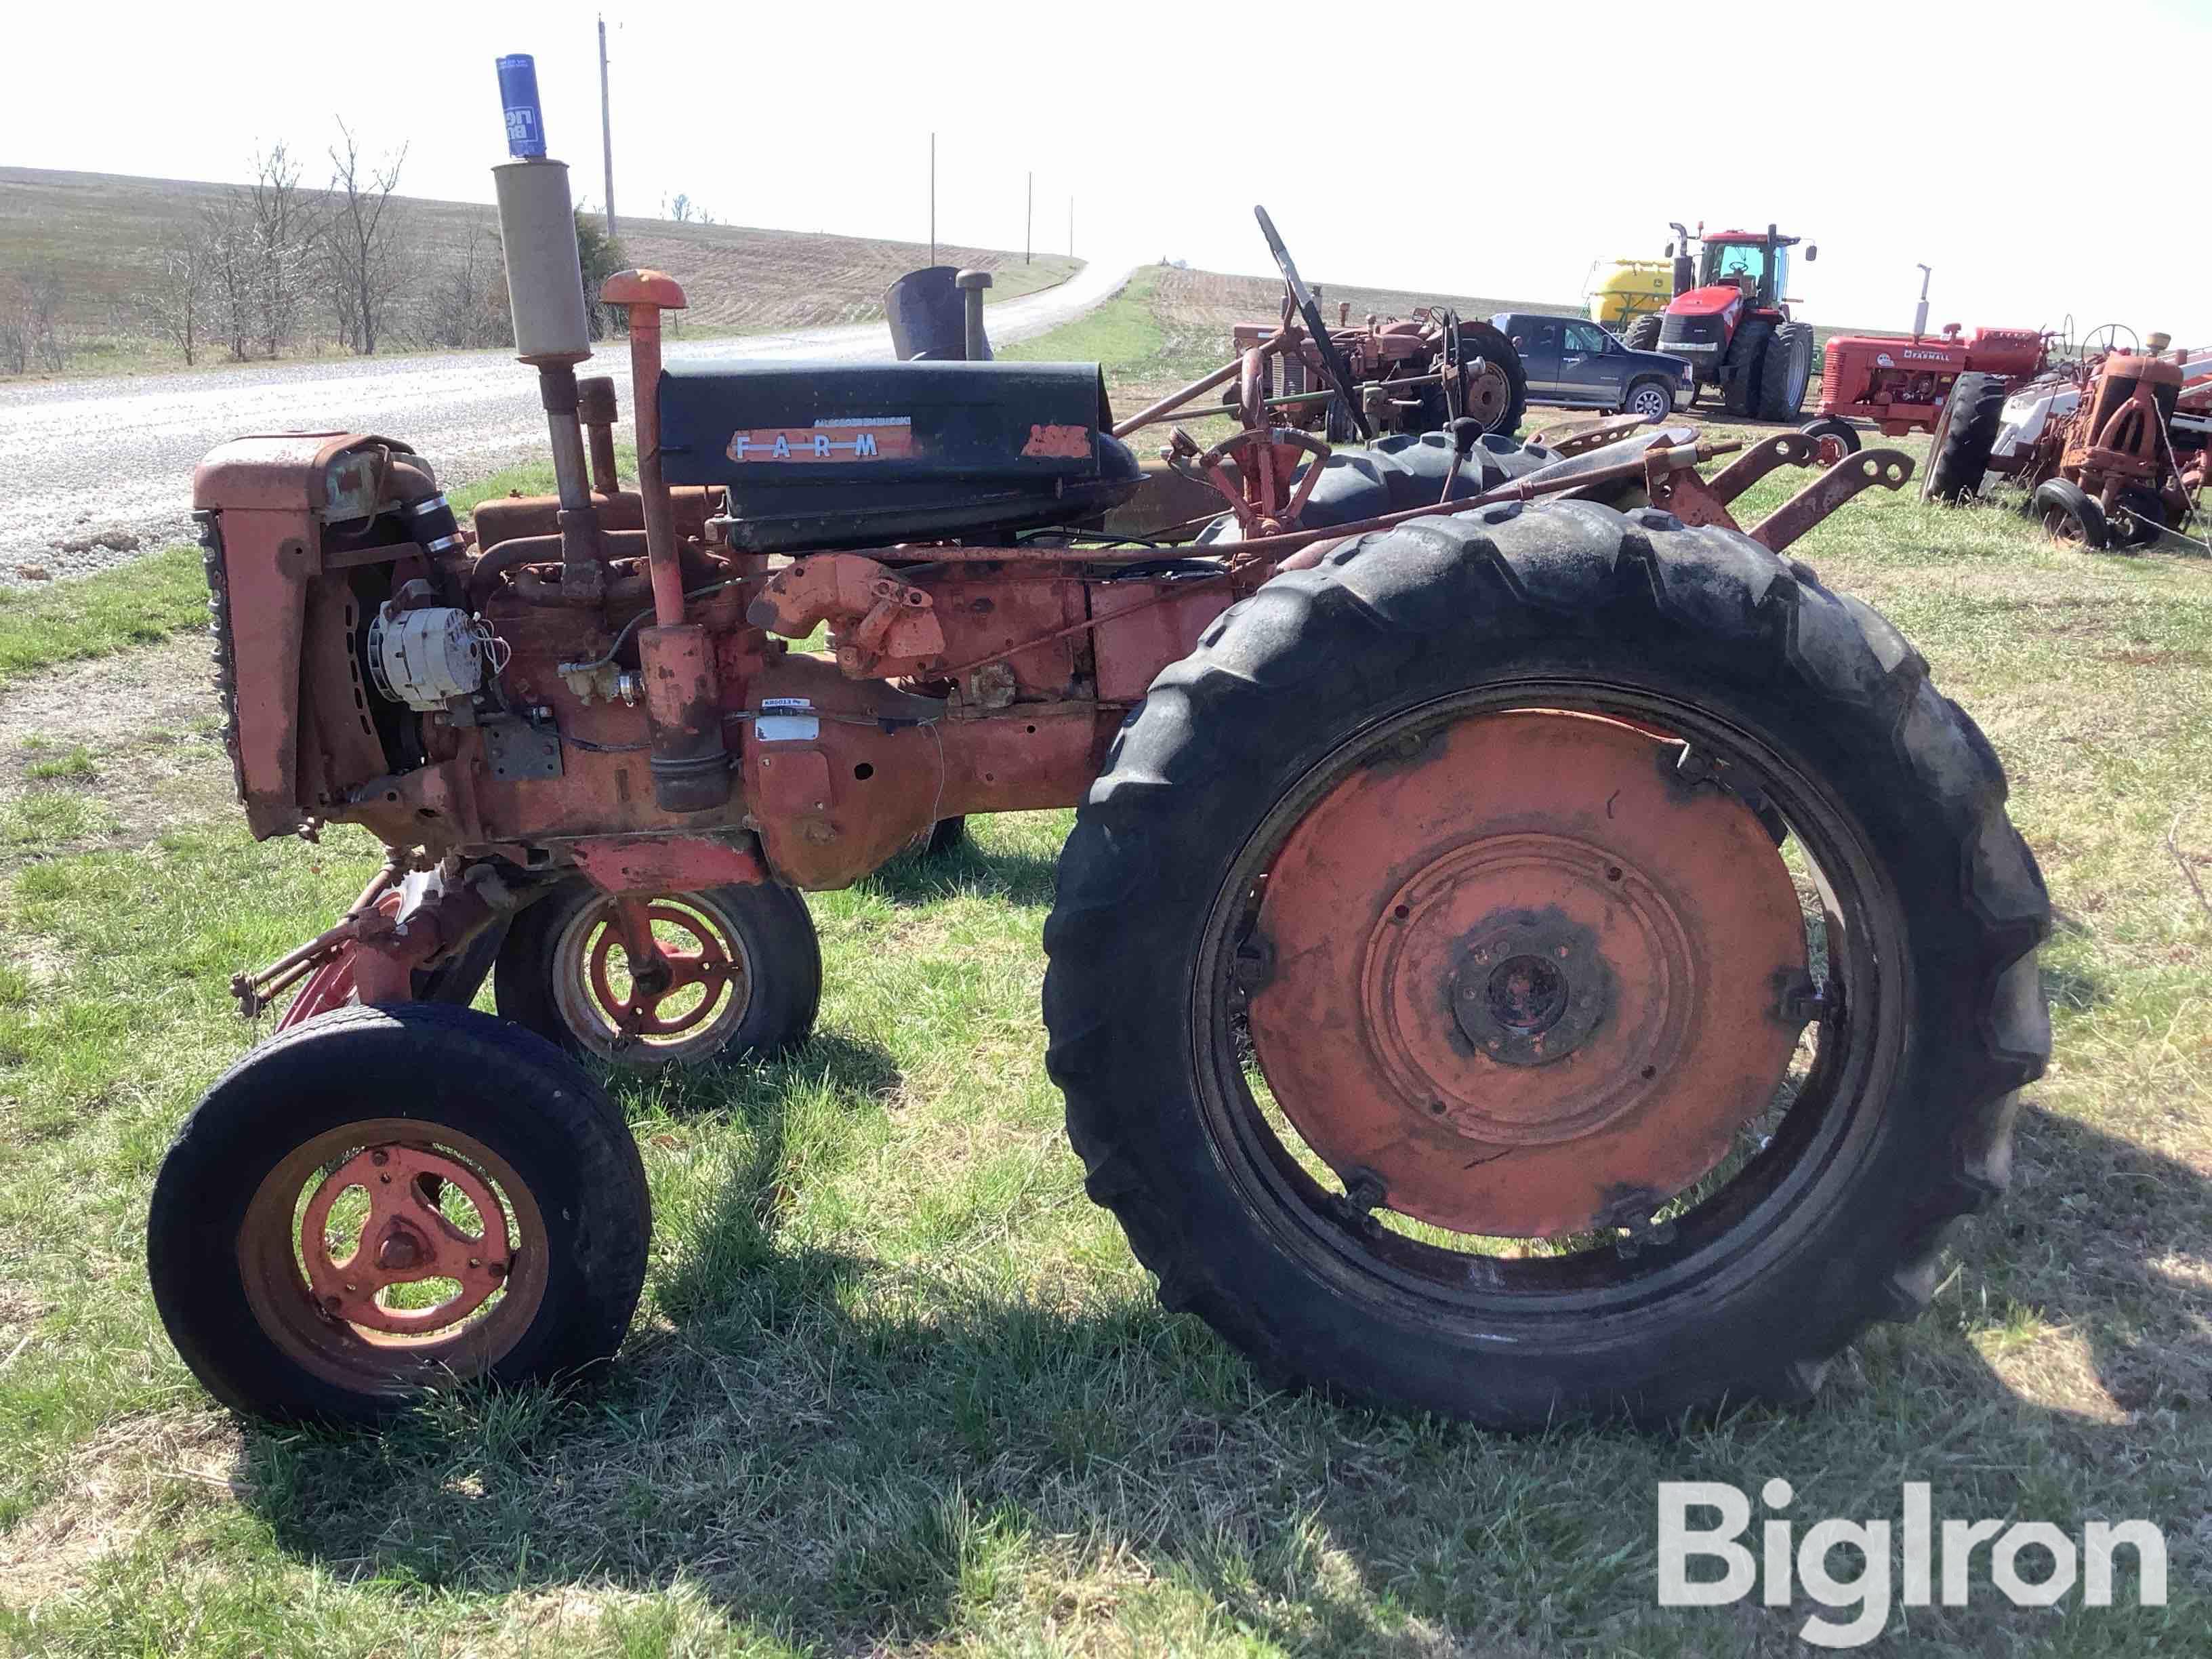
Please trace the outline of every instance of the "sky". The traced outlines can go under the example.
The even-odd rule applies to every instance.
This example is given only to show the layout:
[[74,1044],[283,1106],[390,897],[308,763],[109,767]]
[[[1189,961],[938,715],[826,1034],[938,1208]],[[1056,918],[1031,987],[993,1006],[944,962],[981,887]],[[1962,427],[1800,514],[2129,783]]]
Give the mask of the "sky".
[[551,153],[569,162],[578,198],[602,202],[596,16],[607,19],[619,214],[650,216],[681,191],[728,223],[927,240],[930,134],[936,133],[938,235],[947,243],[1022,248],[1030,177],[1036,248],[1077,254],[1271,273],[1250,207],[1267,204],[1309,280],[1554,301],[1581,295],[1594,260],[1661,255],[1670,222],[1781,228],[1820,246],[1792,276],[1800,315],[1824,324],[1909,327],[1923,262],[1932,266],[1931,323],[2087,329],[2109,320],[2212,344],[2212,227],[2198,187],[2205,125],[2189,91],[2212,64],[2212,0],[1697,7],[1586,0],[1549,7],[1424,3],[1396,10],[1274,0],[1261,4],[876,3],[468,3],[374,14],[340,7],[217,1],[155,6],[28,9],[9,28],[16,72],[0,108],[0,164],[218,180],[240,179],[267,143],[319,158],[342,116],[372,154],[406,143],[404,193],[484,202],[505,143],[493,60],[505,52],[536,55]]

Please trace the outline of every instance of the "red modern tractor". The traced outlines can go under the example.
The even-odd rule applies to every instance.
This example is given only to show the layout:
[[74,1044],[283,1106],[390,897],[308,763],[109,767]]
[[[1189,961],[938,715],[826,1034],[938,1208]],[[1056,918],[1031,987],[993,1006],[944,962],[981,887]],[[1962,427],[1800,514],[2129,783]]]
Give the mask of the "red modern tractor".
[[[735,1060],[806,1041],[823,969],[804,891],[852,885],[957,815],[1073,808],[1045,939],[1048,1057],[1091,1198],[1113,1210],[1169,1306],[1194,1310],[1278,1384],[1522,1429],[1587,1413],[1656,1419],[1745,1397],[1802,1399],[1863,1328],[1926,1305],[1948,1224],[2002,1188],[2016,1101],[2050,1045],[2035,958],[2049,907],[1990,747],[1892,626],[1784,553],[1857,489],[1905,483],[1909,459],[1870,450],[1827,469],[1746,534],[1729,503],[1822,447],[1794,429],[1748,446],[1618,421],[1543,446],[1482,432],[1478,421],[1343,447],[1269,416],[1267,362],[1328,332],[1285,258],[1296,317],[1222,373],[1115,423],[1096,364],[661,362],[660,318],[684,294],[658,272],[621,273],[601,293],[629,314],[637,487],[613,477],[610,397],[574,369],[591,353],[564,167],[538,158],[496,169],[518,353],[537,368],[559,492],[455,518],[429,465],[402,441],[343,430],[243,438],[210,454],[196,478],[226,734],[249,825],[261,837],[362,825],[389,857],[346,915],[235,989],[250,1011],[289,994],[276,1034],[217,1079],[176,1136],[155,1184],[146,1244],[156,1305],[182,1357],[222,1401],[272,1417],[376,1419],[455,1381],[540,1382],[607,1362],[621,1343],[647,1271],[647,1173],[594,1064]],[[1186,547],[1097,528],[1139,480],[1126,437],[1235,380],[1239,432],[1206,449],[1170,425],[1169,457],[1215,493],[1218,518]],[[470,1006],[489,973],[501,1017]]]
[[1983,327],[1963,337],[1960,325],[1952,323],[1938,336],[1835,336],[1825,346],[1822,393],[1817,418],[1804,426],[1808,434],[1835,436],[1848,453],[1861,447],[1855,422],[1871,422],[1885,436],[1901,436],[1916,430],[1934,431],[1957,381],[1973,375],[1979,396],[1996,397],[2048,368],[2051,336],[2039,331]]
[[[1771,223],[1763,234],[1737,229],[1692,235],[1678,222],[1668,251],[1674,262],[1674,295],[1664,311],[1637,319],[1624,337],[1631,348],[1663,351],[1689,360],[1695,376],[1692,401],[1707,385],[1718,388],[1727,414],[1752,419],[1796,422],[1801,413],[1814,362],[1814,334],[1809,325],[1791,320],[1788,297],[1789,251],[1803,239],[1780,235]],[[1805,244],[1806,260],[1817,258],[1817,246]]]

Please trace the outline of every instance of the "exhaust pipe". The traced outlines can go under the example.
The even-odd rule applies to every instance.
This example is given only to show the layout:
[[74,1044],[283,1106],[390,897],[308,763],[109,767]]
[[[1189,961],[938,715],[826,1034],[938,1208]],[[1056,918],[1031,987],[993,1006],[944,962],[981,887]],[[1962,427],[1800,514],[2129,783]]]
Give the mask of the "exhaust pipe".
[[501,57],[497,63],[511,160],[493,168],[511,315],[519,360],[538,368],[560,502],[563,596],[577,603],[597,603],[605,597],[607,573],[599,520],[590,493],[574,365],[592,356],[566,164],[547,157],[533,60],[527,53]]

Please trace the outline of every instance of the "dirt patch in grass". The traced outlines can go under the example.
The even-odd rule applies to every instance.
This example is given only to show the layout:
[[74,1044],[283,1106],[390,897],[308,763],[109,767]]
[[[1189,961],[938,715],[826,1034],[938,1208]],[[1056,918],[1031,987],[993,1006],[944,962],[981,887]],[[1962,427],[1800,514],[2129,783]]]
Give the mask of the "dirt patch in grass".
[[122,1419],[76,1448],[55,1483],[62,1494],[40,1505],[18,1524],[0,1534],[0,1606],[27,1610],[82,1589],[104,1559],[131,1547],[173,1511],[179,1497],[238,1492],[233,1479],[242,1441],[239,1430],[223,1413],[202,1407],[191,1407]]
[[61,665],[24,678],[0,699],[0,868],[62,852],[145,844],[180,816],[198,818],[220,811],[229,799],[231,781],[222,742],[204,637],[191,635],[111,659]]

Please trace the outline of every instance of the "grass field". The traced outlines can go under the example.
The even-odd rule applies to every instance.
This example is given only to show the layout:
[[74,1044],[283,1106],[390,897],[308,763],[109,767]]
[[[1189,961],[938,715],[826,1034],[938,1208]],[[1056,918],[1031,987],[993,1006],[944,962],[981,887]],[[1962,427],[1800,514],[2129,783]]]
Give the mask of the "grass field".
[[[643,1148],[659,1215],[645,1305],[607,1386],[579,1397],[458,1392],[381,1437],[264,1431],[213,1409],[166,1345],[143,1289],[143,1208],[162,1146],[199,1090],[249,1042],[223,983],[324,925],[373,866],[362,836],[255,847],[230,805],[198,638],[132,643],[124,575],[43,595],[36,627],[0,615],[0,1644],[26,1654],[1274,1654],[1698,1656],[1792,1653],[1808,1606],[1662,1612],[1654,1603],[1654,1486],[1659,1480],[1792,1480],[1797,1516],[1896,1516],[1900,1481],[1929,1480],[1939,1516],[2158,1520],[2171,1553],[2171,1605],[2034,1610],[1992,1602],[1898,1613],[1880,1652],[1983,1656],[2203,1654],[2212,1610],[2212,933],[2166,842],[2212,877],[2212,567],[2188,559],[2091,556],[2049,546],[2008,513],[1925,508],[1910,492],[1866,496],[1791,550],[1899,623],[1995,742],[2062,919],[2044,960],[2057,1053],[2023,1115],[2012,1196],[1959,1236],[1932,1313],[1856,1346],[1815,1406],[1644,1434],[1577,1429],[1516,1440],[1267,1395],[1200,1324],[1163,1311],[1109,1218],[1086,1201],[1042,1060],[1039,941],[1067,813],[979,820],[973,849],[943,866],[899,862],[848,892],[811,896],[829,979],[817,1037],[788,1060],[748,1073],[611,1083]],[[1161,271],[1044,348],[1106,359],[1122,405],[1210,361],[1220,320],[1249,296]],[[186,563],[152,562],[147,631],[180,625]]]
[[[161,262],[165,245],[232,187],[224,185],[0,167],[0,280],[41,265],[57,270],[67,288],[65,319],[74,346],[69,374],[181,368],[179,355],[136,336],[128,319],[129,301]],[[893,278],[929,262],[928,244],[623,216],[617,228],[632,264],[680,273],[690,306],[678,331],[690,334],[739,333],[868,321],[881,318],[881,291]],[[413,251],[408,264],[419,271],[434,270],[474,236],[489,235],[495,264],[498,227],[490,205],[396,198]],[[994,301],[1018,296],[1064,280],[1080,262],[1043,254],[1025,264],[1019,253],[947,245],[937,248],[939,261],[994,270]]]

